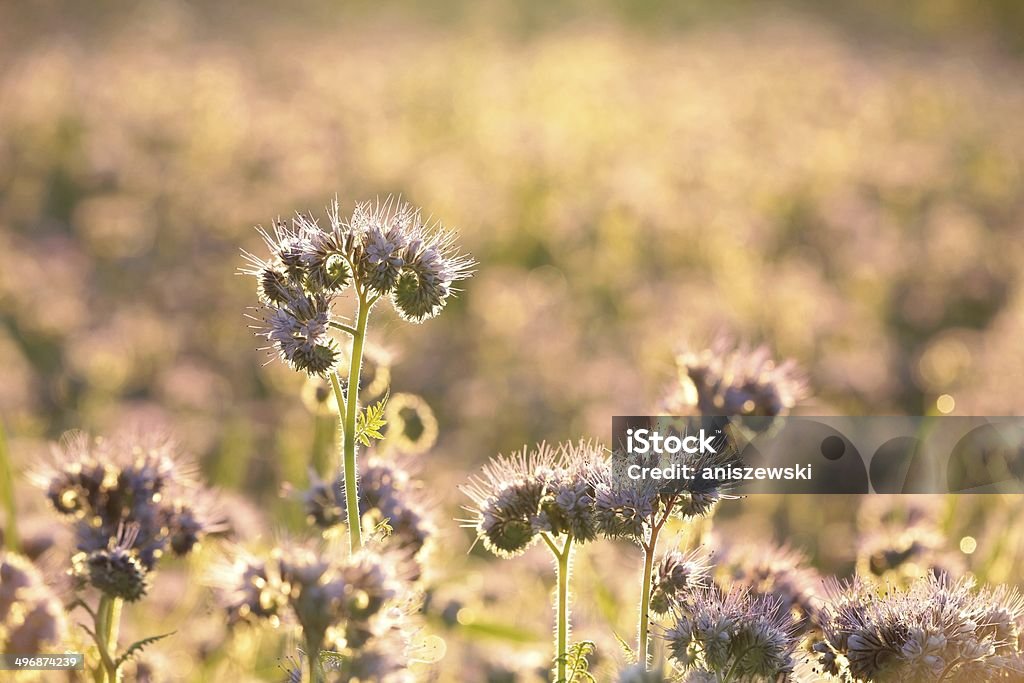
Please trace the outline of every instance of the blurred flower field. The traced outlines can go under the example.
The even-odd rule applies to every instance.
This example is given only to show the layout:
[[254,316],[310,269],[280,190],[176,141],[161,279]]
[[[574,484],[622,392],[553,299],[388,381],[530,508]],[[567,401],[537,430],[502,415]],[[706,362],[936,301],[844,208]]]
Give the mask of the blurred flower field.
[[[288,10],[258,3],[246,14],[183,3],[104,4],[94,15],[56,3],[0,7],[0,599],[0,644],[10,645],[28,606],[72,650],[94,649],[85,610],[62,610],[79,594],[69,573],[83,533],[58,514],[81,511],[47,489],[66,463],[105,457],[63,434],[72,429],[115,440],[140,428],[174,435],[173,472],[188,472],[186,492],[166,496],[160,524],[133,531],[105,525],[94,548],[112,568],[137,549],[139,532],[164,549],[143,599],[123,606],[120,643],[175,631],[123,665],[126,681],[284,680],[307,647],[286,606],[253,624],[245,594],[224,589],[238,567],[260,557],[279,582],[328,556],[330,575],[380,579],[367,594],[398,603],[399,584],[415,583],[418,599],[400,609],[416,627],[404,630],[408,681],[545,681],[551,670],[553,563],[541,545],[511,559],[497,558],[459,522],[486,504],[459,491],[492,457],[543,442],[609,441],[611,416],[657,412],[693,389],[676,356],[714,346],[725,335],[794,362],[806,384],[773,409],[801,414],[1019,415],[1024,361],[1024,64],[993,23],[948,19],[967,28],[949,34],[893,14],[889,31],[793,3],[772,13],[738,2],[665,21],[602,10],[472,7],[450,1],[431,12],[400,3],[333,11],[316,2]],[[726,590],[737,585],[779,601],[801,635],[817,635],[793,645],[794,680],[826,680],[819,658],[849,658],[849,643],[827,629],[863,615],[832,613],[823,577],[884,582],[907,590],[891,610],[931,619],[925,606],[939,594],[971,613],[1004,607],[1014,636],[982,634],[997,658],[1020,633],[1024,504],[1012,496],[755,498],[718,500],[714,513],[667,520],[659,549],[679,551],[655,569],[656,599],[690,575],[723,588],[677,610],[741,611],[760,628],[774,617]],[[416,559],[392,577],[391,560],[346,554],[345,503],[331,496],[341,463],[332,383],[269,359],[250,327],[257,294],[240,249],[264,258],[268,247],[254,227],[311,215],[327,226],[325,207],[337,196],[343,211],[394,194],[451,228],[477,265],[438,317],[413,326],[382,301],[374,310],[358,390],[363,406],[387,399],[382,440],[360,453],[365,529]],[[634,663],[643,539],[596,532],[572,557],[572,643],[593,642],[586,664],[596,681],[663,679],[621,676]],[[669,658],[680,632],[664,610],[652,625],[652,658]],[[553,517],[530,529],[532,540],[561,532]],[[855,582],[844,599],[853,604],[871,590]],[[339,336],[339,366],[346,370],[352,353]],[[971,582],[1003,587],[971,593]]]

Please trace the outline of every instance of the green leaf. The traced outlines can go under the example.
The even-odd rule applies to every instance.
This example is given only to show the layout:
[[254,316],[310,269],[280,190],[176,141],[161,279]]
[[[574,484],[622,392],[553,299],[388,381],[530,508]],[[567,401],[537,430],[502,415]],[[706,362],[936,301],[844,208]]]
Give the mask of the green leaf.
[[568,671],[566,679],[561,679],[555,683],[596,683],[595,679],[589,671],[589,664],[588,657],[596,652],[596,645],[591,641],[582,641],[570,647],[565,655],[556,658],[556,664],[566,663]]
[[122,665],[135,655],[139,653],[146,647],[150,645],[174,634],[176,632],[171,632],[146,638],[137,641],[133,643],[126,649],[124,653],[115,660],[115,669],[119,669]]
[[385,407],[389,396],[389,391],[376,404],[369,406],[362,412],[357,415],[355,431],[355,438],[365,446],[369,447],[371,443],[370,439],[382,440],[384,436],[379,430],[388,423],[384,418]]
[[626,657],[627,661],[631,664],[635,664],[639,661],[637,653],[633,649],[631,645],[616,632],[612,630],[612,634],[618,642],[622,649]]
[[379,541],[383,541],[390,537],[394,530],[390,523],[390,518],[384,518],[376,525],[370,534],[370,538]]

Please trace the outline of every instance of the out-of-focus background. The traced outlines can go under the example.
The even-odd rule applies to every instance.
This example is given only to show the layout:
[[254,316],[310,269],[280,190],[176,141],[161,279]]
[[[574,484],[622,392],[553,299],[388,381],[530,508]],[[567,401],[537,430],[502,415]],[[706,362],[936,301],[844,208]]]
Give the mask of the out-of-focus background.
[[[322,216],[324,204],[399,194],[461,233],[461,242],[480,262],[477,274],[442,316],[419,327],[401,323],[386,306],[376,309],[371,338],[392,353],[392,390],[423,396],[439,422],[438,444],[419,460],[420,476],[433,485],[454,556],[470,547],[451,521],[463,499],[449,484],[490,456],[534,441],[610,435],[610,415],[653,411],[675,377],[673,353],[725,334],[769,346],[803,366],[813,392],[802,413],[1019,414],[1024,408],[1024,124],[1024,5],[1016,2],[741,2],[352,2],[348,3],[42,2],[0,4],[0,416],[16,467],[27,468],[43,443],[74,427],[100,433],[141,420],[166,424],[198,459],[209,482],[268,511],[269,527],[303,529],[302,513],[287,488],[304,486],[311,452],[325,447],[323,426],[301,398],[304,380],[258,350],[244,315],[255,299],[252,281],[236,275],[242,249],[262,249],[254,226],[300,210]],[[790,533],[832,569],[852,564],[802,508],[777,505],[762,516],[751,502],[751,519]],[[32,488],[17,489],[18,506],[42,509]],[[533,617],[546,640],[544,600]],[[965,526],[968,516],[947,512],[946,520]]]

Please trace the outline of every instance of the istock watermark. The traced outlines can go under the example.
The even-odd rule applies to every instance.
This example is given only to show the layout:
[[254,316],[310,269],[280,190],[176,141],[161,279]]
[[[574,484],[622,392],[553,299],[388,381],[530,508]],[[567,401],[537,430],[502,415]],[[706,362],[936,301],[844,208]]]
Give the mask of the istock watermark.
[[629,481],[674,480],[687,490],[704,482],[726,483],[739,493],[873,494],[956,493],[1024,493],[1024,417],[941,416],[923,417],[873,416],[754,418],[651,416],[618,416],[613,418],[612,461],[615,476]]

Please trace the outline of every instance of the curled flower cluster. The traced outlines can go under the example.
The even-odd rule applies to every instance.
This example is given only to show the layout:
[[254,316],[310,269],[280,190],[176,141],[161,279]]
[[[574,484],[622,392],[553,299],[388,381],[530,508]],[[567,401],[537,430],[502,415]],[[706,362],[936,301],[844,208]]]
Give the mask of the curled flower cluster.
[[811,567],[803,553],[794,549],[769,545],[751,545],[730,549],[725,562],[724,571],[720,572],[719,581],[723,584],[743,586],[754,594],[771,596],[779,601],[781,609],[791,614],[798,631],[803,632],[818,624],[823,604],[823,579],[816,570]]
[[684,553],[677,550],[667,551],[654,566],[651,589],[651,610],[657,614],[668,614],[673,608],[683,604],[695,590],[705,586],[710,570],[708,558],[704,552],[698,549]]
[[[434,526],[425,505],[417,499],[416,484],[407,470],[394,461],[371,456],[361,470],[359,509],[364,521],[369,517],[373,525],[386,521],[389,528],[389,545],[411,556],[418,556],[434,533]],[[305,495],[305,509],[310,520],[319,528],[326,529],[345,523],[344,503],[345,499],[344,478],[340,476],[331,484],[315,479]]]
[[163,436],[121,436],[110,439],[91,439],[80,433],[65,439],[61,448],[55,452],[54,465],[36,476],[55,510],[74,521],[78,554],[74,559],[77,578],[108,595],[133,601],[146,593],[148,575],[166,551],[178,556],[188,554],[206,534],[219,528],[210,512],[210,505],[176,452],[174,444]]
[[314,376],[324,376],[337,366],[341,350],[331,335],[331,302],[351,284],[360,296],[374,300],[389,295],[397,313],[407,321],[418,323],[438,315],[455,291],[455,283],[470,276],[474,263],[470,257],[459,254],[455,246],[455,233],[424,224],[419,211],[408,204],[389,199],[383,203],[360,203],[349,220],[341,220],[337,201],[329,208],[329,227],[323,228],[312,218],[299,214],[290,224],[277,220],[272,231],[260,230],[271,255],[265,259],[246,252],[247,265],[242,272],[255,276],[260,303],[256,333],[268,340],[271,349],[293,369]]
[[274,549],[266,560],[238,550],[234,560],[215,570],[214,578],[230,623],[267,620],[276,625],[291,619],[300,626],[309,651],[326,654],[321,659],[325,669],[339,680],[370,680],[395,681],[407,664],[405,638],[411,631],[406,623],[412,606],[406,603],[408,593],[403,579],[395,574],[392,563],[386,554],[367,550],[343,557],[305,545],[284,545]]
[[[754,596],[739,588],[724,592],[714,588],[699,590],[677,613],[676,623],[665,632],[672,658],[683,668],[725,674],[727,680],[773,681],[786,678],[794,669],[794,652],[797,642],[790,616],[780,608],[779,602],[767,596]],[[701,674],[695,674],[702,681]]]
[[463,491],[474,501],[474,506],[466,509],[474,516],[465,523],[474,529],[488,550],[501,557],[511,557],[522,553],[544,533],[554,536],[567,535],[578,541],[585,542],[596,538],[598,530],[594,507],[594,488],[589,479],[589,473],[603,461],[601,449],[589,443],[579,442],[552,447],[544,444],[531,451],[523,450],[508,456],[499,456],[484,467],[482,476],[472,478]]
[[672,414],[687,414],[694,410],[703,415],[727,415],[773,417],[787,414],[807,392],[806,381],[791,359],[780,364],[774,361],[766,347],[759,347],[751,350],[744,346],[735,347],[728,339],[720,338],[710,348],[699,352],[687,351],[676,357],[680,381],[665,400],[664,410]]
[[10,654],[31,654],[49,651],[49,647],[60,645],[67,630],[64,613],[60,602],[41,574],[27,559],[9,552],[0,552],[0,651]]
[[1024,661],[1021,656],[1024,598],[1015,590],[1004,587],[976,589],[971,580],[950,581],[943,577],[931,577],[915,582],[908,590],[883,592],[858,580],[846,586],[832,585],[833,596],[823,628],[824,639],[813,646],[824,672],[844,680],[910,683],[920,681],[961,680],[995,681],[1002,680],[1021,680],[1024,675]]
[[595,493],[595,518],[598,531],[606,537],[630,539],[641,543],[646,540],[654,526],[660,526],[669,517],[683,519],[707,516],[718,501],[727,496],[733,482],[702,477],[670,479],[631,478],[627,475],[626,464],[637,464],[643,467],[687,467],[699,472],[712,471],[718,468],[726,468],[738,463],[738,453],[723,437],[716,444],[715,452],[710,451],[694,454],[683,452],[669,455],[627,456],[616,455],[592,468],[590,477]]

